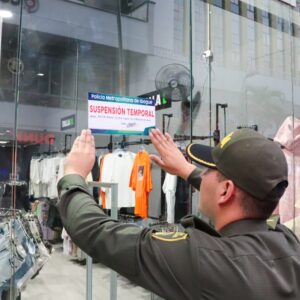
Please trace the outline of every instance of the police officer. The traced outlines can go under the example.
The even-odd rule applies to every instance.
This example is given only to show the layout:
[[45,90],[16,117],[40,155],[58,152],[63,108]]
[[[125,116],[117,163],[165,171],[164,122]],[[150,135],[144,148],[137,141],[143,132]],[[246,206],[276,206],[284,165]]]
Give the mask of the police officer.
[[201,180],[200,200],[200,210],[209,217],[214,225],[214,229],[196,217],[188,216],[183,219],[184,232],[176,233],[162,233],[147,229],[142,229],[132,224],[123,224],[107,216],[95,203],[84,180],[94,164],[95,150],[94,138],[89,130],[84,130],[76,140],[66,160],[65,175],[58,183],[60,200],[59,207],[64,226],[75,243],[88,254],[137,284],[167,299],[220,299],[224,300],[247,299],[251,300],[282,299],[300,299],[300,244],[295,235],[283,225],[268,226],[266,221],[276,206],[287,185],[287,166],[285,158],[278,145],[254,131],[246,129],[237,130],[225,137],[217,147],[211,148],[207,146],[192,144],[187,147],[187,154],[194,161],[206,167],[203,171],[186,161],[168,134],[164,135],[157,129],[151,131],[150,137],[160,156],[152,156],[153,161],[167,171],[185,178],[194,186],[199,189]]

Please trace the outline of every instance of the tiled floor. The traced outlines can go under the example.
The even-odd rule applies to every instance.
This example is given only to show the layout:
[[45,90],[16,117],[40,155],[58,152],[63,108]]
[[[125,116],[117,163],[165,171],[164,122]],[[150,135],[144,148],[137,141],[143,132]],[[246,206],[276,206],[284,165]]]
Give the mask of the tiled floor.
[[[86,299],[86,267],[79,264],[63,254],[61,248],[56,248],[49,260],[40,272],[38,276],[28,282],[27,286],[21,295],[21,300],[82,300]],[[110,270],[104,266],[99,264],[93,264],[93,300],[110,300]],[[118,281],[117,300],[137,300],[141,299],[150,300],[151,296],[149,292],[142,288],[129,283],[124,277],[118,277]]]

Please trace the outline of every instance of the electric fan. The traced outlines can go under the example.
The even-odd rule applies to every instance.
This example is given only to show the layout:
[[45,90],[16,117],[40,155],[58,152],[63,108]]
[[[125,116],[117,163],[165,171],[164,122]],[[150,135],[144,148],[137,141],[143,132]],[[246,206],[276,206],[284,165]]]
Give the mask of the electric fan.
[[174,64],[169,64],[162,67],[158,72],[156,76],[155,81],[156,89],[164,96],[176,102],[180,101],[187,100],[187,98],[190,94],[191,89],[191,85],[194,86],[194,80],[189,70],[184,65],[173,63]]

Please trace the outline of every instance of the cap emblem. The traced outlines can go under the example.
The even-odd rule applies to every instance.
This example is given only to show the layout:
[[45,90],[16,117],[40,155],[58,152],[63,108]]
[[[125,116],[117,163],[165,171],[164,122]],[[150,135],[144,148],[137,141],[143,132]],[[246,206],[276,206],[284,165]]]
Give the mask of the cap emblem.
[[234,132],[231,132],[231,133],[224,137],[221,142],[220,145],[221,150],[231,139]]

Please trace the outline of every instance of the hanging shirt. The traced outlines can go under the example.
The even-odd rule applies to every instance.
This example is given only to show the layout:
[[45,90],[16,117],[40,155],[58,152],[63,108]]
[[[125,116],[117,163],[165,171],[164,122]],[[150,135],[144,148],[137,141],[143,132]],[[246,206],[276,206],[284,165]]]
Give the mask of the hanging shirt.
[[182,218],[188,214],[189,214],[190,201],[189,200],[189,183],[185,180],[180,177],[178,177],[177,182],[175,197],[176,198],[175,205],[175,223],[179,222]]
[[287,161],[288,167],[288,180],[289,184],[279,202],[279,204],[275,213],[279,213],[280,217],[280,222],[288,227],[293,230],[298,237],[300,237],[300,188],[299,184],[300,178],[300,119],[294,118],[294,119],[290,116],[285,119],[285,120],[278,130],[274,139],[274,141],[279,143],[285,147],[283,150]]
[[29,194],[34,196],[34,198],[47,197],[53,199],[58,197],[57,190],[57,183],[62,176],[63,178],[65,156],[61,154],[53,157],[48,157],[32,158],[30,164],[30,185]]
[[139,216],[143,218],[148,218],[148,196],[152,189],[152,181],[151,172],[150,167],[151,169],[151,163],[149,155],[146,151],[140,151],[136,156],[132,170],[130,180],[130,186],[135,192],[135,208],[134,213]]
[[57,181],[59,181],[64,175],[64,166],[66,158],[67,157],[62,157],[59,163],[59,165],[57,173]]
[[[175,223],[179,222],[183,217],[190,213],[189,210],[190,212],[191,201],[189,197],[189,190],[190,186],[188,182],[179,176],[177,179],[177,183],[175,197],[176,201],[175,202]],[[187,160],[188,158],[187,153],[183,150],[181,149],[182,153]]]
[[58,197],[57,188],[57,184],[59,180],[60,179],[58,175],[59,173],[59,169],[61,165],[63,166],[65,160],[65,156],[57,156],[52,158],[51,159],[51,163],[49,167],[49,172],[48,187],[47,185],[48,191],[48,197],[51,199],[53,199]]
[[47,187],[49,178],[50,177],[49,174],[48,170],[49,170],[51,162],[51,158],[46,157],[40,160],[39,159],[40,176],[40,180],[41,188],[40,186],[41,192],[41,196],[44,197],[48,197],[48,191]]
[[[135,194],[129,187],[129,181],[132,168],[135,157],[135,154],[129,151],[117,150],[116,152],[106,155],[103,161],[101,177],[101,181],[107,183],[118,183],[118,194],[117,205],[120,209],[120,207],[135,207]],[[111,209],[111,188],[101,188],[105,193],[105,209]]]
[[[99,180],[99,168],[98,159],[96,155],[95,160],[93,167],[91,171],[92,176],[92,180],[95,182],[98,182]],[[99,188],[97,187],[93,187],[93,196],[96,202],[99,203],[98,201],[99,195]]]
[[167,222],[170,223],[174,223],[175,219],[175,197],[177,182],[177,177],[176,175],[172,175],[168,173],[166,173],[166,174],[162,189],[165,194],[166,201],[167,205]]
[[41,197],[42,193],[41,194],[40,183],[40,177],[39,159],[37,158],[32,158],[30,162],[30,185],[29,194],[34,196],[34,198],[36,198]]
[[[111,154],[112,153],[107,153],[107,154],[100,156],[99,157],[99,171],[100,169],[99,176],[99,182],[104,182],[102,178],[103,178],[102,172],[103,174],[103,168],[104,160],[106,156]],[[105,189],[100,189],[100,196],[99,203],[101,203],[102,207],[102,208],[106,209],[106,194],[104,190]]]

